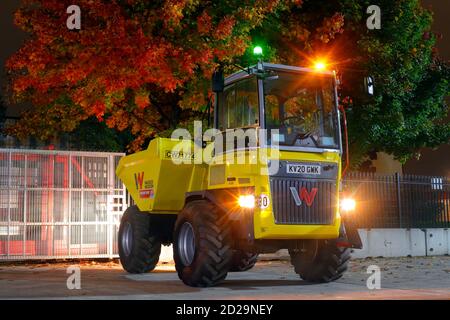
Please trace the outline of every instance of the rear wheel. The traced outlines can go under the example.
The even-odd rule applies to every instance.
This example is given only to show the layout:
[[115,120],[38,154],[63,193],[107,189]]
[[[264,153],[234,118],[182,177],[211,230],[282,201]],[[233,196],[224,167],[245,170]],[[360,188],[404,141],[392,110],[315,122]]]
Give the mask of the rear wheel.
[[232,264],[230,270],[230,271],[235,272],[241,272],[249,270],[254,267],[257,261],[258,255],[257,253],[247,252],[245,251],[237,250],[233,252]]
[[334,281],[340,278],[348,268],[348,264],[351,257],[349,248],[344,248],[338,247],[334,241],[330,240],[322,240],[320,241],[312,241],[305,252],[298,250],[290,250],[291,262],[295,269],[295,271],[303,279],[310,282],[329,282]]
[[150,226],[151,214],[140,212],[136,206],[132,206],[127,209],[122,217],[121,223],[119,229],[118,243],[120,260],[123,267],[128,273],[144,273],[153,270],[158,262],[161,249],[161,243],[158,236],[154,234],[152,234]]
[[230,227],[225,216],[220,214],[219,210],[215,206],[208,202],[204,201],[193,201],[188,203],[179,215],[175,226],[173,247],[174,251],[174,258],[177,272],[180,279],[187,285],[195,287],[206,287],[213,286],[221,282],[226,276],[231,264],[232,255],[232,251],[230,247]]

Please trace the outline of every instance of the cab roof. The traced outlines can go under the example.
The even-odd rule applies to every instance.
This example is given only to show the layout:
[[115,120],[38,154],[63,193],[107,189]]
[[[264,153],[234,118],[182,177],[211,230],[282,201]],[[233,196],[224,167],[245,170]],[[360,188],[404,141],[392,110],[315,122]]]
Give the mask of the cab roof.
[[[335,72],[331,71],[324,71],[326,70],[321,71],[310,68],[302,67],[291,66],[279,64],[265,63],[263,62],[264,69],[278,71],[284,71],[302,73],[313,73],[323,75],[333,76]],[[253,65],[248,68],[250,72],[244,71],[240,71],[233,74],[225,78],[225,86],[231,83],[242,79],[247,78],[257,73],[257,66]]]

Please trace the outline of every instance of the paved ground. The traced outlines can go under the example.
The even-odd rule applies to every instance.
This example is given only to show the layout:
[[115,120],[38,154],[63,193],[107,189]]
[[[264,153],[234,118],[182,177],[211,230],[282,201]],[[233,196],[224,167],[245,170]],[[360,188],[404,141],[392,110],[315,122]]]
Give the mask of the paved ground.
[[[107,263],[85,262],[79,264],[81,272],[81,290],[67,290],[67,267],[77,263],[66,263],[31,265],[0,265],[0,299],[18,298],[95,299],[257,299],[432,299],[450,299],[450,256],[441,257],[353,260],[346,275],[336,282],[325,284],[309,284],[299,279],[292,269],[288,261],[261,261],[250,271],[242,273],[230,273],[225,282],[218,287],[201,289],[187,287],[179,281],[172,265],[160,265],[155,272],[139,275],[130,275],[124,272],[119,264],[112,262]],[[366,285],[367,278],[371,275],[366,273],[369,265],[378,265],[381,270],[381,290],[369,290]]]

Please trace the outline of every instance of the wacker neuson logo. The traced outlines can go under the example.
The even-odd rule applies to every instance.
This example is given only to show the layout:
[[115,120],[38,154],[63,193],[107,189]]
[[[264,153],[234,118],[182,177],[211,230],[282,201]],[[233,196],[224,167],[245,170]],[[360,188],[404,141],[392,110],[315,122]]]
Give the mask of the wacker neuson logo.
[[299,190],[298,190],[294,187],[290,187],[290,190],[296,205],[297,206],[301,206],[303,201],[305,202],[308,207],[310,207],[313,203],[316,195],[318,191],[318,188],[312,188],[310,192],[308,192],[307,188],[303,187]]

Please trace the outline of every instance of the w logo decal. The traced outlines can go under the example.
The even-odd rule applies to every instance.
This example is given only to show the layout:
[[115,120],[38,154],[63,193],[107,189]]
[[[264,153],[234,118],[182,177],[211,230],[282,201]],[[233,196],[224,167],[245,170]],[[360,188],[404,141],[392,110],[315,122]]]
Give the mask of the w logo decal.
[[313,203],[316,195],[318,191],[318,188],[312,188],[310,192],[305,188],[307,187],[303,187],[299,190],[298,190],[294,187],[290,187],[290,190],[295,202],[297,206],[301,206],[303,201],[305,202],[308,207],[310,207]]
[[143,188],[144,172],[139,172],[141,173],[136,173],[134,174],[136,189],[138,189],[138,190]]

